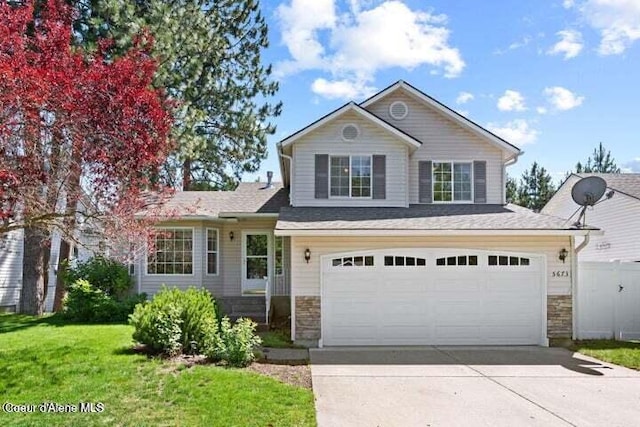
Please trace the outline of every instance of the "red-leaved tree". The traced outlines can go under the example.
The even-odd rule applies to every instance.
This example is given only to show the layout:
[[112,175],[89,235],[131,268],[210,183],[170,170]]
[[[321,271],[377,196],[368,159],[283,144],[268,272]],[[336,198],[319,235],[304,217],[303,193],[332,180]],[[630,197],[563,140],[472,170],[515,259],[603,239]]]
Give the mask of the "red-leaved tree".
[[48,0],[35,12],[33,0],[11,2],[0,0],[0,234],[19,229],[24,229],[24,260],[20,312],[32,314],[43,313],[51,232],[58,229],[65,239],[76,239],[78,229],[93,228],[102,233],[124,236],[140,225],[133,217],[144,205],[143,192],[153,188],[153,178],[170,149],[169,133],[172,122],[169,106],[162,93],[151,86],[157,63],[149,55],[152,40],[143,33],[128,53],[116,59],[107,56],[108,41],[103,42],[96,52],[88,53],[72,45],[73,10],[62,0]]

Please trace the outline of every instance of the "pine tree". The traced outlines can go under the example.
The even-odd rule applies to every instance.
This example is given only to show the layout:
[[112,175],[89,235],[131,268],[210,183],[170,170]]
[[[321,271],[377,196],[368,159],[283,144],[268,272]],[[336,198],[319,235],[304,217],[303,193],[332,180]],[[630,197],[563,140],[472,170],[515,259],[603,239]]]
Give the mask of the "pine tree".
[[601,141],[598,147],[594,149],[592,156],[589,157],[584,165],[580,162],[577,163],[575,169],[577,173],[620,173],[621,171],[617,165],[609,150],[605,150]]
[[261,53],[268,45],[268,29],[256,0],[73,0],[80,12],[76,27],[80,43],[91,48],[102,35],[115,39],[113,54],[118,55],[130,45],[135,34],[142,28],[147,28],[156,41],[152,55],[160,60],[153,86],[166,90],[170,98],[175,101],[173,135],[178,145],[165,165],[162,175],[163,180],[173,186],[179,186],[181,176],[183,189],[201,189],[232,188],[244,173],[256,172],[267,155],[266,137],[275,132],[275,126],[268,120],[280,114],[281,104],[268,101],[277,93],[278,85],[271,77],[271,66],[263,66]]
[[550,176],[545,168],[534,162],[529,170],[523,173],[517,193],[517,203],[521,206],[531,209],[537,212],[541,210],[551,198],[555,191],[555,187]]

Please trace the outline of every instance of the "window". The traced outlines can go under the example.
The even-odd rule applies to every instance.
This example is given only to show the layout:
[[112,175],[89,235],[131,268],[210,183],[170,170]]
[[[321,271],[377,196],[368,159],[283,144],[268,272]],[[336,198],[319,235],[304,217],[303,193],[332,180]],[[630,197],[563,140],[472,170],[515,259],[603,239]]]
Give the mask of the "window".
[[284,261],[284,238],[281,236],[274,236],[274,253],[275,275],[280,276],[284,274],[283,259]]
[[512,256],[504,256],[490,255],[488,258],[488,266],[530,266],[530,259],[528,258]]
[[384,256],[384,266],[426,266],[426,259],[424,258],[411,257],[397,256]]
[[218,275],[218,229],[207,229],[207,274],[212,275]]
[[433,199],[435,202],[472,201],[471,178],[471,163],[433,162]]
[[436,266],[478,266],[478,257],[474,255],[463,255],[461,256],[454,256],[438,258],[436,260]]
[[189,229],[162,229],[157,232],[154,239],[154,252],[148,257],[147,264],[147,274],[169,275],[188,274],[193,274],[193,230]]
[[330,195],[334,197],[371,198],[371,156],[335,156],[330,158]]
[[352,256],[348,257],[333,258],[332,262],[332,267],[369,267],[374,266],[374,256]]

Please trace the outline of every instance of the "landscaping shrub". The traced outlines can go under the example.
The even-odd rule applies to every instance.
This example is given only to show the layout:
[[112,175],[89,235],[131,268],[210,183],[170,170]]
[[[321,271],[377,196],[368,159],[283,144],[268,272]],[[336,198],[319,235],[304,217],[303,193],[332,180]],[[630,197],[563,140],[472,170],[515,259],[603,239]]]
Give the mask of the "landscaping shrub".
[[74,267],[69,266],[64,269],[63,276],[65,282],[68,287],[80,279],[88,281],[92,286],[119,300],[124,299],[131,289],[133,283],[128,270],[127,266],[119,262],[100,256],[96,256],[85,262],[79,263]]
[[254,359],[254,350],[261,344],[261,340],[255,333],[256,323],[249,319],[241,318],[232,326],[228,317],[224,317],[221,322],[218,333],[213,342],[213,346],[209,348],[207,355],[210,359],[226,361],[229,365],[237,367],[244,367],[251,363]]
[[145,345],[151,350],[171,355],[182,352],[191,354],[204,353],[208,347],[212,346],[218,329],[215,305],[210,293],[204,289],[190,288],[184,291],[164,287],[151,301],[138,305],[128,320],[135,329],[133,336],[134,340]]
[[79,279],[69,286],[67,290],[68,291],[63,303],[64,308],[61,314],[64,318],[72,321],[83,322],[119,322],[126,321],[129,315],[134,309],[135,305],[145,300],[147,295],[143,294],[130,296],[121,301],[117,300],[100,289],[96,288],[86,280]]

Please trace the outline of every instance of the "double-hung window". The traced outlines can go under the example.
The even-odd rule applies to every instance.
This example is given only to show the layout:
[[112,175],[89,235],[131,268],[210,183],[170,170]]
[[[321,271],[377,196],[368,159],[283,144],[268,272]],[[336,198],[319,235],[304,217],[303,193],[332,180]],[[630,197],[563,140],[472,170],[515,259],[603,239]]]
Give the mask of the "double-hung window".
[[193,274],[193,230],[184,228],[167,228],[158,230],[154,238],[154,249],[153,253],[149,254],[147,261],[147,274],[170,275],[176,275]]
[[366,198],[371,198],[372,176],[371,156],[332,156],[330,160],[330,197],[337,197]]
[[218,275],[218,229],[207,229],[207,275]]
[[471,163],[444,162],[433,162],[433,198],[434,202],[468,202],[472,201],[472,167]]

